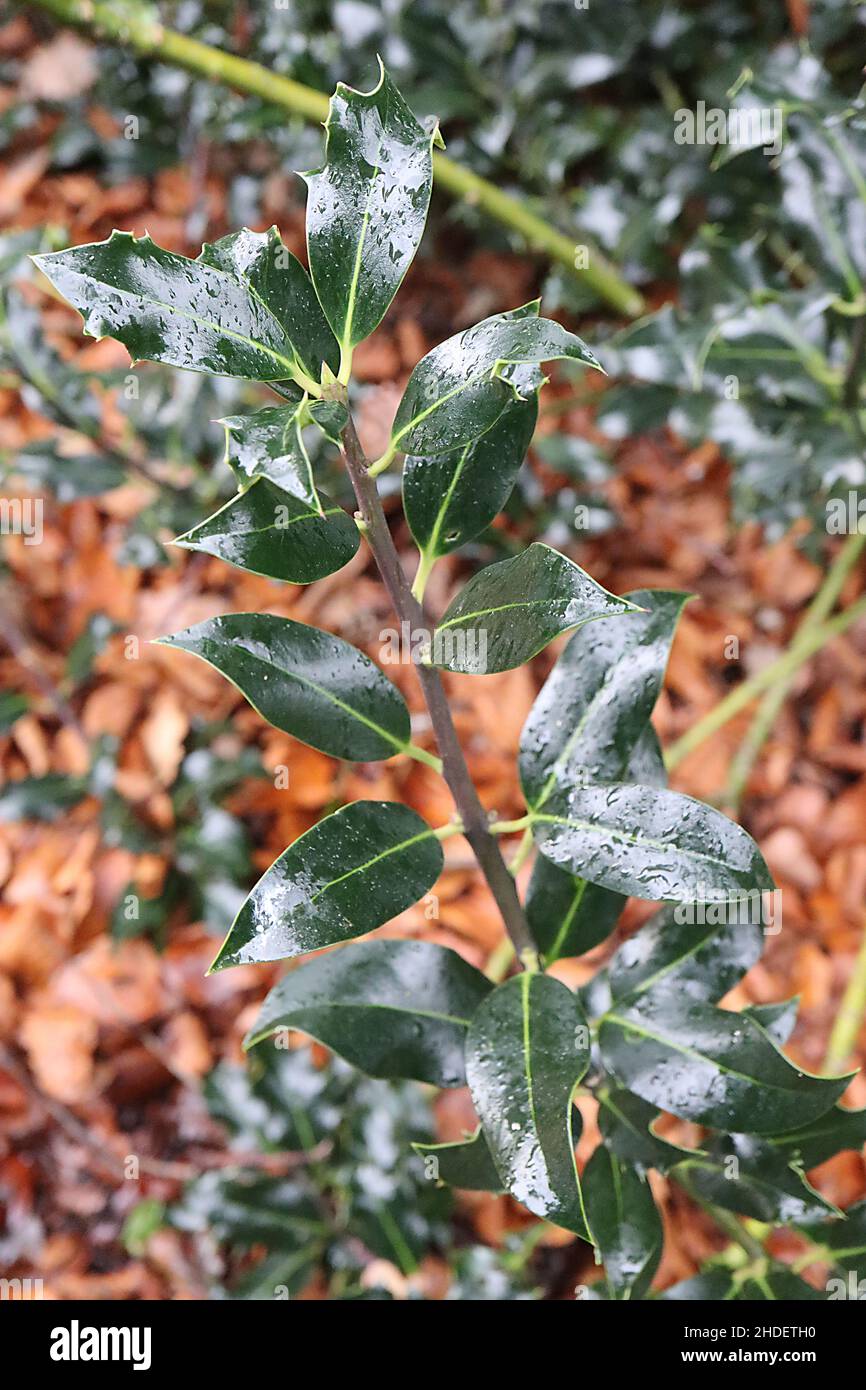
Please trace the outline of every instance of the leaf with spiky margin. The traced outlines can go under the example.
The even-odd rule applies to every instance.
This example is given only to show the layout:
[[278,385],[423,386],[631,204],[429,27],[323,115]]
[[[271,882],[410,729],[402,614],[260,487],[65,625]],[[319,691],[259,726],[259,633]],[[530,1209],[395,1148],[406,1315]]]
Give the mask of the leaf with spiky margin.
[[302,433],[310,421],[308,397],[304,396],[296,404],[264,408],[251,415],[237,415],[224,417],[219,421],[225,429],[225,460],[234,473],[240,488],[245,490],[257,477],[264,477],[323,515],[323,510],[314,479],[312,465]]
[[431,663],[444,669],[469,674],[488,674],[516,668],[530,659],[562,632],[603,618],[634,614],[634,605],[609,593],[566,557],[543,543],[534,543],[516,557],[486,567],[470,579],[446,611],[433,633]]
[[176,539],[173,544],[215,556],[241,569],[290,583],[307,584],[341,569],[357,552],[360,542],[357,528],[352,518],[324,494],[320,495],[321,511],[260,476],[210,517]]
[[[148,235],[138,239],[129,233],[114,231],[108,240],[34,257],[37,265],[61,294],[83,315],[85,333],[98,338],[116,337],[128,348],[133,361],[149,360],[197,371],[263,381],[287,379],[318,381],[321,359],[314,369],[306,354],[309,341],[319,347],[316,325],[317,306],[310,281],[299,262],[278,243],[286,258],[286,270],[263,274],[260,257],[269,263],[277,245],[270,234],[240,233],[204,248],[196,261],[159,248]],[[244,236],[258,248],[259,262],[253,257],[247,272],[237,268],[245,263],[239,247]],[[262,291],[276,295],[273,304],[262,297]]]
[[451,452],[478,438],[496,424],[511,400],[527,398],[547,380],[540,369],[543,362],[565,358],[602,370],[599,361],[583,341],[554,321],[538,317],[539,301],[535,300],[515,309],[492,316],[442,342],[419,361],[410,377],[394,420],[388,454],[396,452],[424,456]]
[[268,723],[331,756],[356,761],[386,759],[405,751],[411,737],[409,710],[401,693],[366,654],[330,633],[271,614],[237,613],[211,619],[160,640],[160,644],[191,652],[225,675]]
[[211,972],[232,965],[291,957],[367,934],[418,901],[440,876],[444,853],[434,831],[411,809],[397,802],[357,801],[324,818],[297,839],[268,869],[243,904],[211,968]]
[[308,258],[316,293],[341,349],[344,367],[351,358],[352,349],[375,330],[391,303],[413,259],[423,235],[432,188],[432,145],[442,142],[436,127],[428,131],[419,123],[381,64],[378,86],[366,94],[339,82],[331,100],[327,120],[325,162],[322,167],[303,176],[308,186],[307,225]]
[[575,996],[553,977],[525,972],[505,982],[486,998],[471,1020],[466,1043],[466,1073],[475,1108],[503,1186],[533,1213],[588,1239],[574,1150],[579,1132],[579,1115],[572,1103],[573,1094],[589,1064],[589,1031]]
[[583,1173],[582,1182],[587,1219],[598,1255],[604,1262],[606,1280],[612,1296],[618,1300],[640,1299],[648,1289],[660,1261],[663,1241],[662,1222],[646,1178],[634,1168],[625,1164],[602,1142],[594,1151]]
[[428,942],[401,940],[376,940],[354,943],[304,963],[284,977],[269,993],[244,1045],[249,1048],[277,1032],[294,1028],[309,1034],[372,1077],[415,1079],[444,1088],[464,1085],[464,1044],[469,1021],[491,988],[489,981],[455,952]]

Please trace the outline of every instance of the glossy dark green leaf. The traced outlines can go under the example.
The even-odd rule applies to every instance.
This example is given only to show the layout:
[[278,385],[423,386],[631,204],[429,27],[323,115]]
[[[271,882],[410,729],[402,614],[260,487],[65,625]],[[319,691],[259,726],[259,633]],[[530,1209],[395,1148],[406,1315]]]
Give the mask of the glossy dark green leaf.
[[861,1150],[866,1142],[866,1108],[850,1109],[837,1105],[814,1121],[789,1132],[772,1135],[767,1141],[768,1146],[782,1154],[788,1162],[793,1162],[807,1170],[814,1168],[843,1150]]
[[324,514],[278,487],[267,478],[259,477],[245,491],[234,498],[208,519],[176,539],[175,544],[216,556],[242,569],[291,583],[306,584],[341,569],[355,554],[359,545],[358,529],[350,516],[323,495],[321,499]]
[[465,1084],[463,1052],[468,1022],[490,989],[489,981],[454,952],[427,942],[400,940],[377,940],[350,945],[316,958],[291,971],[271,990],[244,1045],[249,1047],[281,1029],[298,1029],[309,1034],[373,1077],[416,1079],[447,1088]]
[[589,1063],[589,1031],[575,996],[554,978],[526,972],[504,983],[485,999],[470,1023],[466,1046],[466,1075],[475,1106],[502,1185],[531,1211],[586,1238],[587,1231],[574,1156],[575,1142],[573,1094]]
[[294,405],[267,407],[253,414],[224,417],[221,422],[226,431],[226,459],[242,488],[258,477],[265,477],[280,488],[321,513],[322,509],[316,488],[311,463],[303,437],[303,427],[309,420],[307,399],[303,399]]
[[643,1170],[651,1168],[664,1173],[696,1152],[687,1150],[655,1135],[653,1127],[660,1116],[659,1110],[628,1090],[603,1088],[597,1092],[599,1103],[598,1120],[600,1132],[606,1144],[623,1161]]
[[563,785],[622,781],[635,746],[643,734],[660,690],[676,626],[687,595],[677,592],[638,590],[623,597],[646,612],[633,613],[626,622],[588,625],[574,634],[553,669],[530,712],[521,734],[519,766],[524,795],[530,808],[540,809],[558,782]]
[[327,139],[324,167],[305,176],[308,187],[307,232],[310,269],[320,303],[346,357],[380,323],[412,261],[423,234],[432,187],[432,144],[439,134],[421,126],[382,67],[379,83],[370,93],[359,92],[340,82],[332,98],[325,128]]
[[452,451],[424,457],[412,455],[406,458],[403,470],[403,500],[406,519],[419,548],[429,563],[479,535],[499,513],[510,495],[533,434],[537,416],[537,395],[533,392],[528,400],[510,400],[495,424],[480,437]]
[[265,873],[244,903],[211,969],[294,956],[366,934],[409,907],[427,892],[441,872],[443,861],[441,845],[425,822],[411,808],[392,802],[357,801],[324,818],[294,842]]
[[[306,343],[319,343],[315,297],[305,271],[280,243],[276,233],[258,234],[243,232],[205,248],[197,261],[160,249],[147,235],[137,240],[131,233],[116,231],[105,241],[36,257],[36,265],[83,316],[85,332],[94,337],[117,337],[128,349],[133,361],[152,360],[197,371],[267,381],[303,376],[307,365]],[[285,259],[285,268],[278,269],[274,261],[278,250]],[[305,375],[318,381],[320,363]]]
[[163,644],[194,653],[225,675],[269,723],[330,756],[359,761],[384,759],[404,750],[410,739],[410,715],[402,694],[363,652],[327,632],[272,614],[237,613],[211,619],[159,641]]
[[[390,449],[408,454],[424,456],[451,452],[483,434],[496,423],[511,400],[527,396],[545,381],[539,364],[563,357],[600,369],[598,360],[582,340],[556,322],[538,317],[538,300],[492,316],[446,340],[421,359],[412,372],[394,420]],[[517,368],[534,367],[531,377]]]
[[247,286],[254,298],[262,303],[278,321],[290,339],[303,372],[314,382],[320,382],[323,363],[336,372],[339,362],[338,346],[316,295],[310,276],[300,262],[282,243],[278,229],[273,225],[268,231],[260,233],[245,229],[204,245],[198,260],[225,272]]
[[[525,908],[528,926],[547,966],[563,956],[575,956],[591,950],[607,937],[618,919],[626,901],[625,896],[576,876],[558,867],[540,853],[536,858],[526,897]],[[633,750],[626,769],[627,780],[649,785],[666,786],[666,775],[660,747],[652,726],[647,724]]]
[[620,1300],[639,1299],[648,1289],[661,1258],[663,1238],[662,1223],[646,1178],[624,1163],[602,1143],[594,1151],[584,1171],[582,1181],[587,1220],[598,1254],[604,1263],[606,1279],[613,1297]]
[[779,1048],[789,1039],[796,1023],[799,1006],[799,995],[779,1003],[746,1006],[743,1011],[763,1028]]
[[472,577],[446,611],[433,636],[432,665],[470,674],[493,673],[515,668],[529,660],[560,633],[598,619],[633,614],[633,605],[608,593],[573,562],[546,545],[535,542],[516,557],[488,566]]
[[540,854],[534,864],[525,902],[526,917],[535,943],[548,966],[561,957],[576,956],[588,951],[606,939],[619,917],[626,900],[624,896],[594,884],[560,869]]
[[503,1185],[480,1126],[474,1134],[466,1139],[448,1143],[432,1144],[413,1143],[413,1148],[425,1161],[425,1168],[431,1164],[429,1172],[449,1186],[466,1190],[485,1191],[499,1193],[503,1191]]
[[744,901],[738,912],[754,910],[760,899],[744,897],[773,889],[772,880],[760,851],[749,835],[739,826],[709,806],[676,792],[622,784],[596,787],[554,788],[541,811],[533,814],[532,830],[539,850],[560,867],[621,893],[651,900],[702,901],[723,916],[735,910],[723,900],[737,897]]
[[803,1172],[789,1163],[765,1141],[743,1134],[721,1136],[713,1141],[706,1153],[686,1160],[674,1170],[674,1177],[700,1199],[753,1219],[768,1223],[787,1224],[824,1218],[841,1213],[809,1184]]
[[680,919],[691,915],[697,908],[690,903],[685,911],[678,906],[664,908],[618,948],[608,964],[608,974],[612,998],[618,1004],[632,1005],[647,994],[655,1000],[665,995],[681,1000],[716,1002],[733,987],[760,958],[765,942],[760,924],[729,922],[697,923]]
[[599,1043],[604,1066],[627,1089],[660,1108],[720,1130],[767,1136],[812,1121],[830,1109],[846,1087],[850,1078],[817,1078],[796,1068],[778,1051],[764,1031],[747,1016],[720,1010],[702,1002],[679,1001],[674,994],[663,993],[661,998],[644,997],[640,1006],[605,1015],[599,1028]]

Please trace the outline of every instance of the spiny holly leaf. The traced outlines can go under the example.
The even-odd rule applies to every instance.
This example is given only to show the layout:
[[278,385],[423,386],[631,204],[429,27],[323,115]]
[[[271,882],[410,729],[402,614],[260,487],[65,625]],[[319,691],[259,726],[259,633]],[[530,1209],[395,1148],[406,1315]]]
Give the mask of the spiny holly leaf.
[[599,1104],[598,1120],[600,1132],[606,1144],[624,1162],[643,1170],[653,1168],[665,1174],[675,1165],[701,1152],[696,1150],[687,1150],[657,1136],[652,1128],[661,1115],[658,1109],[627,1090],[603,1087],[597,1093]]
[[512,669],[526,662],[560,633],[596,619],[634,613],[634,605],[607,592],[570,560],[544,544],[534,543],[514,558],[488,566],[473,577],[447,609],[433,636],[432,665],[469,674],[486,674]]
[[270,724],[330,756],[359,761],[386,759],[406,749],[411,737],[409,711],[401,693],[366,655],[348,643],[322,630],[269,614],[239,613],[211,619],[159,641],[195,654],[224,674]]
[[303,372],[315,383],[321,380],[323,363],[336,372],[339,361],[338,347],[315,292],[310,276],[300,262],[282,243],[278,229],[273,225],[267,232],[259,233],[244,229],[203,246],[199,260],[235,277],[248,286],[252,295],[272,313],[288,334]]
[[461,1086],[465,1081],[463,1051],[468,1022],[490,989],[489,981],[453,951],[425,942],[402,940],[378,940],[353,944],[315,958],[290,972],[270,992],[244,1044],[249,1048],[279,1030],[298,1029],[309,1034],[370,1076],[386,1078],[410,1078],[443,1087]]
[[412,809],[397,803],[359,800],[326,817],[295,841],[264,874],[242,907],[210,970],[232,965],[290,957],[368,933],[412,905],[427,892],[442,871],[443,853],[435,834]]
[[480,1126],[474,1134],[464,1140],[449,1143],[431,1144],[413,1143],[413,1148],[425,1161],[425,1165],[436,1164],[431,1170],[439,1180],[450,1186],[466,1190],[485,1191],[499,1193],[503,1191],[503,1186]]
[[587,1238],[587,1230],[574,1156],[575,1145],[573,1094],[589,1063],[589,1032],[574,994],[552,977],[524,972],[490,993],[471,1020],[466,1043],[466,1075],[476,1109],[502,1185],[530,1211]]
[[624,894],[652,900],[703,901],[725,912],[723,900],[771,890],[774,884],[759,849],[742,828],[709,806],[675,792],[622,784],[595,787],[555,788],[549,795],[541,812],[533,812],[532,829],[538,848],[552,862],[594,882]]
[[606,1013],[599,1027],[599,1043],[604,1067],[626,1088],[659,1108],[717,1129],[748,1134],[769,1135],[810,1122],[829,1110],[849,1083],[850,1077],[819,1079],[792,1066],[753,1019],[699,1002],[682,1001],[665,991],[660,998],[645,997],[639,1007]]
[[[578,955],[590,950],[607,937],[618,919],[626,900],[625,896],[587,881],[556,866],[540,853],[536,859],[526,896],[525,911],[532,936],[547,966],[559,958]],[[666,786],[664,763],[657,737],[648,723],[633,750],[626,769],[626,779],[646,785]]]
[[339,570],[353,557],[359,546],[359,536],[352,518],[323,494],[321,500],[322,512],[293,496],[264,477],[259,477],[244,491],[203,522],[175,540],[175,544],[216,556],[242,569],[291,583],[306,584]]
[[[540,363],[565,357],[602,370],[598,361],[583,341],[556,322],[538,317],[538,300],[488,318],[445,341],[421,359],[412,372],[394,420],[389,455],[396,451],[421,456],[450,452],[479,437],[495,424],[512,399],[524,397],[544,383]],[[527,366],[535,368],[530,377],[516,369]]]
[[619,947],[609,962],[608,976],[612,998],[618,1005],[635,1003],[648,994],[653,1000],[668,996],[681,1000],[715,1002],[728,992],[759,959],[763,948],[763,932],[759,923],[736,921],[736,904],[730,904],[728,915],[735,918],[721,923],[694,921],[698,905],[689,904],[686,908],[666,907]]
[[[275,230],[268,234],[241,233],[204,248],[196,261],[159,248],[148,236],[136,239],[131,233],[114,231],[108,240],[33,258],[52,284],[83,314],[85,332],[96,337],[116,337],[127,347],[133,360],[153,360],[193,370],[263,381],[310,377],[317,382],[322,360],[312,365],[321,348],[321,317],[307,273],[281,244]],[[285,268],[277,270],[273,265],[277,249],[285,259]],[[314,345],[313,362],[306,353],[309,343]],[[333,362],[333,338],[326,356]]]
[[564,785],[622,781],[634,747],[644,732],[660,690],[677,622],[688,595],[677,592],[641,590],[624,595],[631,604],[647,611],[635,613],[628,622],[590,625],[575,633],[558,660],[530,712],[521,734],[519,768],[525,797],[529,807],[540,810],[558,782]]
[[311,463],[303,437],[303,429],[310,419],[307,397],[292,405],[263,408],[252,415],[236,415],[221,419],[226,435],[226,461],[232,469],[241,489],[258,477],[265,477],[321,514],[323,510],[316,488]]
[[308,187],[307,234],[310,269],[319,300],[338,340],[346,363],[354,346],[372,333],[383,317],[403,279],[422,238],[432,187],[432,144],[441,142],[437,127],[430,131],[421,126],[382,67],[378,86],[367,94],[339,83],[331,100],[326,126],[326,162],[322,168],[305,176]]
[[786,1133],[775,1134],[767,1139],[768,1146],[777,1151],[788,1161],[808,1170],[817,1166],[843,1150],[861,1150],[866,1142],[866,1108],[855,1109],[836,1106],[809,1124]]
[[747,1135],[720,1135],[705,1154],[688,1158],[673,1171],[673,1177],[700,1199],[759,1221],[783,1224],[819,1219],[842,1214],[809,1184],[802,1171],[789,1163],[766,1142]]
[[781,1048],[788,1040],[795,1026],[799,1007],[799,995],[780,1003],[747,1006],[742,1010],[763,1028],[775,1043]]
[[466,543],[481,533],[499,513],[510,495],[533,434],[537,417],[537,395],[533,390],[529,399],[509,401],[496,423],[480,437],[448,452],[422,457],[411,455],[405,461],[403,471],[403,500],[406,519],[426,564]]
[[660,1261],[663,1241],[662,1223],[646,1178],[630,1166],[625,1165],[602,1143],[594,1151],[583,1173],[583,1189],[587,1219],[594,1243],[604,1264],[607,1282],[613,1297],[620,1300],[639,1299],[648,1289]]

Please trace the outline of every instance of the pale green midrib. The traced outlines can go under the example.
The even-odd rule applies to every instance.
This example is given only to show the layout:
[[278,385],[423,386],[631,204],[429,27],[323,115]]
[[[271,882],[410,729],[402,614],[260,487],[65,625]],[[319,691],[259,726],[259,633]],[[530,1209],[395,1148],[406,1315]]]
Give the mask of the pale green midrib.
[[[618,828],[604,823],[593,823],[577,821],[569,817],[562,817],[530,811],[530,820],[534,821],[567,826],[574,829],[591,831],[620,838],[640,848],[647,847],[667,852],[679,848],[650,838],[641,838]],[[729,870],[728,862],[697,850],[687,849],[677,851],[688,857],[702,860]]]
[[[786,1166],[787,1170],[799,1178],[807,1193],[812,1195],[829,1213],[834,1209],[808,1181],[804,1172],[790,1161]],[[764,1189],[775,1195],[781,1190],[773,1180],[763,1178],[759,1172],[750,1170],[737,1179],[759,1188]],[[719,1161],[714,1162],[710,1155],[697,1154],[677,1165],[681,1168],[695,1167],[709,1169],[711,1173],[717,1173],[719,1166]],[[784,1192],[784,1195],[794,1200],[806,1201],[805,1195]]]
[[[603,1016],[601,1023],[608,1022],[618,1024],[624,1029],[641,1035],[693,1060],[716,1067],[722,1073],[754,1085],[777,1091],[786,1096],[797,1093],[793,1086],[785,1086],[778,1082],[768,1081],[761,1077],[743,1073],[715,1059],[675,1042],[661,1034],[657,1034],[648,1028],[616,1013],[610,1012]],[[826,1081],[834,1078],[809,1077],[811,1080]],[[783,1054],[777,1054],[784,1060]],[[793,1066],[789,1063],[793,1072]]]
[[531,1057],[530,1001],[529,996],[532,977],[529,972],[524,972],[521,978],[521,993],[522,1027],[524,1058],[524,1072],[527,1090],[527,1100],[530,1119],[534,1133],[538,1135],[537,1119],[535,1105]]
[[[368,1002],[364,1000],[350,1001],[338,1001],[300,1003],[293,1007],[300,1013],[306,1010],[318,1012],[331,1010],[350,1009],[377,1010],[392,1013],[405,1014],[415,1017],[421,1017],[456,1025],[468,1029],[471,1020],[429,1009],[392,1004]],[[252,1034],[251,1045],[281,1028],[296,1027],[300,1031],[306,1031],[302,1025],[276,1019],[259,1032]]]
[[[671,961],[648,976],[623,994],[617,996],[615,1002],[619,1004],[626,1002],[650,988],[657,982],[686,961],[692,958],[716,936],[716,929],[715,924],[711,931],[705,936],[699,937],[692,942],[678,955],[674,957]],[[746,973],[744,968],[742,974]]]
[[[529,608],[560,605],[573,602],[576,596],[572,595],[569,599],[547,598],[523,601],[517,601],[480,610],[471,613],[458,615],[453,618],[438,624],[437,631],[481,617],[486,617],[493,614],[519,608]],[[600,612],[590,616],[599,618],[617,615]],[[591,619],[584,618],[576,620],[573,626],[578,626]]]
[[300,415],[306,400],[306,395],[304,399],[299,405],[294,417],[294,423],[295,435],[298,449],[305,462],[310,491],[315,501],[315,509],[318,515],[324,517],[326,514],[315,483],[312,463],[303,440],[303,434],[300,422]]
[[587,887],[587,880],[579,878],[579,883],[575,890],[571,904],[563,919],[560,929],[556,936],[549,952],[545,954],[545,960],[548,965],[559,959],[559,952],[571,926],[578,909],[581,903]]
[[[330,516],[342,514],[342,508],[335,506],[320,513],[313,510],[289,519],[285,524],[278,526],[274,523],[266,527],[232,530],[223,532],[218,531],[212,536],[205,535],[203,539],[216,539],[217,535],[227,534],[240,537],[268,534],[274,532],[281,532],[298,523],[323,520]],[[191,537],[202,531],[239,500],[235,497],[197,527],[177,538],[174,543],[181,545]],[[245,497],[251,489],[247,489],[238,496]]]
[[[380,735],[400,753],[408,746],[393,734],[389,734],[387,730],[359,710],[350,705],[316,681],[310,680],[310,676],[303,676],[285,666],[278,666],[277,662],[265,662],[264,656],[258,656],[241,642],[232,642],[232,652],[239,648],[257,666],[276,671],[283,676],[288,676],[289,680],[297,681],[301,685],[307,685],[334,705],[350,716]],[[225,676],[253,708],[269,724],[273,723],[249,694],[229,675],[227,670],[211,661],[210,657],[196,650],[195,646],[182,646],[178,646],[179,651],[191,652],[208,664],[215,671],[220,671],[221,676]]]
[[456,488],[475,440],[469,440],[465,445],[458,463],[456,467],[442,503],[437,513],[427,541],[422,548],[424,553],[435,554],[446,515]]
[[375,181],[380,171],[379,161],[381,153],[383,137],[380,135],[377,147],[375,163],[366,200],[365,209],[362,217],[361,226],[346,306],[343,334],[339,341],[341,351],[345,356],[352,348],[351,336],[358,286],[362,265],[362,256],[371,214],[371,205],[375,187]]
[[335,879],[330,881],[310,895],[309,902],[314,903],[332,889],[356,875],[365,872],[379,862],[416,844],[430,838],[435,838],[435,831],[428,829],[398,844],[394,845]]
[[[105,281],[99,281],[114,293],[119,293],[132,299],[138,299],[173,316],[185,318],[214,332],[233,339],[244,344],[253,350],[269,356],[289,369],[288,375],[292,376],[299,366],[296,356],[292,359],[287,358],[272,348],[234,330],[202,317],[188,310],[181,309],[135,291],[119,289]],[[83,272],[71,271],[69,273],[81,279],[89,279]],[[278,320],[269,310],[269,315],[285,335]],[[87,318],[91,313],[100,311],[88,307]]]

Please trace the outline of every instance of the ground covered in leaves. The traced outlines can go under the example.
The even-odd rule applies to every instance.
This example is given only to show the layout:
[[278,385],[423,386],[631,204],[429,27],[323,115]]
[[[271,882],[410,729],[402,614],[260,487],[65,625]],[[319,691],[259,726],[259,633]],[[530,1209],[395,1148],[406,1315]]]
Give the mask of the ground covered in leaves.
[[[221,613],[257,609],[327,627],[376,657],[393,617],[363,549],[346,569],[308,589],[286,587],[168,547],[159,560],[127,543],[138,518],[152,507],[166,469],[158,456],[111,490],[65,502],[46,491],[43,543],[6,536],[0,624],[2,689],[26,696],[26,707],[8,706],[0,738],[0,1195],[6,1218],[0,1253],[4,1273],[41,1277],[52,1298],[200,1298],[254,1269],[271,1240],[248,1234],[242,1255],[195,1212],[225,1169],[247,1158],[260,1181],[282,1182],[305,1164],[333,1165],[328,1192],[340,1190],[340,1163],[398,1164],[406,1115],[382,1120],[389,1134],[350,1136],[325,1119],[319,1132],[263,1135],[230,1081],[242,1059],[240,1042],[277,970],[252,966],[204,976],[243,887],[328,809],[358,797],[403,800],[437,824],[453,810],[441,780],[415,761],[341,765],[268,727],[216,672],[148,640]],[[562,500],[577,497],[569,459],[606,442],[594,426],[594,395],[571,402],[569,382],[557,379],[547,390],[520,503],[498,522],[501,551],[535,536],[542,515],[550,538],[614,592],[647,587],[691,590],[654,722],[668,745],[739,682],[781,653],[823,575],[792,534],[768,544],[757,525],[731,524],[727,464],[712,443],[689,449],[667,431],[621,441],[599,491],[608,525],[583,537],[560,518]],[[783,926],[727,1005],[802,998],[789,1056],[818,1071],[842,989],[860,945],[866,889],[866,630],[861,622],[804,666],[749,784],[741,812],[783,891]],[[459,1193],[451,1207],[430,1213],[413,1257],[351,1222],[343,1259],[353,1289],[440,1298],[484,1286],[488,1296],[572,1296],[575,1284],[594,1277],[590,1249],[528,1219],[508,1198]],[[119,226],[189,255],[233,225],[226,194],[232,170],[189,162],[119,180],[52,163],[56,115],[48,113],[0,159],[0,216],[6,229],[62,225],[70,243],[100,239]],[[425,350],[466,324],[524,301],[539,288],[543,271],[529,259],[480,247],[454,226],[442,227],[374,339],[357,351],[361,430],[370,456],[380,453],[406,374]],[[507,819],[522,813],[514,763],[519,731],[557,647],[526,669],[483,678],[446,676],[460,734],[485,805]],[[482,969],[501,940],[501,922],[461,839],[451,839],[436,893],[382,930],[448,944]],[[122,441],[125,351],[114,342],[81,339],[78,318],[31,283],[21,290],[54,350],[79,371],[116,374],[116,387],[97,390],[102,437]],[[91,51],[70,33],[40,44],[20,17],[0,28],[0,51],[19,59],[24,95],[55,88],[60,75],[85,94],[93,77]],[[667,1241],[656,1288],[688,1277],[725,1238],[662,1177],[654,1181]],[[708,801],[717,800],[749,716],[729,724],[678,766],[671,784]],[[58,436],[34,394],[8,374],[0,380],[0,449],[5,456]],[[276,222],[288,247],[302,255],[301,189],[287,175],[269,176],[260,227]],[[300,1039],[295,1093],[345,1108],[352,1088]],[[843,1208],[866,1194],[863,1157],[846,1151],[811,1176],[819,1191]],[[556,967],[568,984],[582,984],[642,917],[634,903],[614,938],[588,956]],[[457,1138],[471,1115],[463,1091],[438,1100],[432,1122],[441,1138]],[[324,1273],[314,1257],[302,1270],[300,1297],[342,1296],[339,1260]],[[442,561],[427,591],[432,610],[440,611],[467,570],[463,555]],[[58,801],[30,819],[15,784],[53,777]],[[416,740],[430,747],[430,731],[409,666],[388,667],[413,706]],[[591,1102],[585,1102],[579,1162],[598,1139]],[[102,135],[114,116],[85,101],[86,117]],[[866,1106],[866,1076],[854,1078],[845,1103]],[[104,750],[107,773],[93,780],[94,750]],[[849,604],[865,586],[855,573],[842,598]],[[672,1121],[669,1129],[694,1143],[698,1130]],[[385,1114],[384,1093],[372,1092],[371,1113]],[[221,431],[210,427],[208,448],[218,457]],[[409,534],[396,536],[411,565]],[[852,1064],[866,1060],[866,1034]]]

